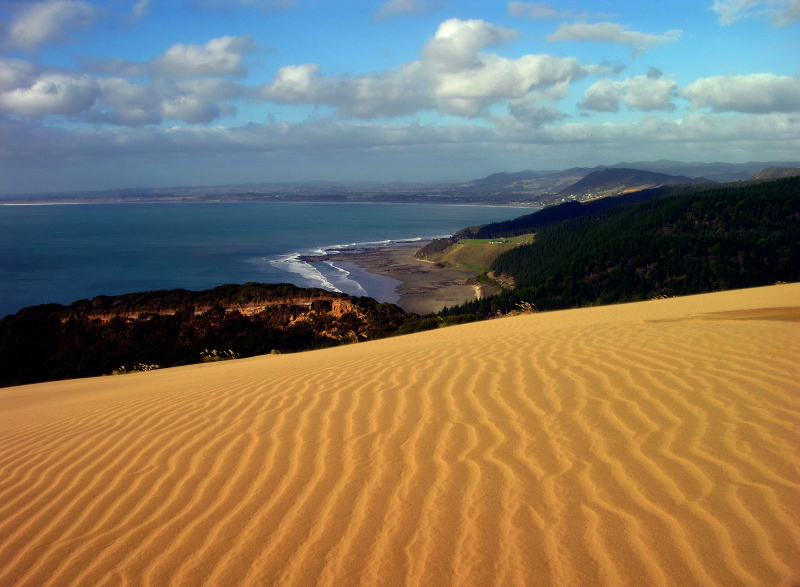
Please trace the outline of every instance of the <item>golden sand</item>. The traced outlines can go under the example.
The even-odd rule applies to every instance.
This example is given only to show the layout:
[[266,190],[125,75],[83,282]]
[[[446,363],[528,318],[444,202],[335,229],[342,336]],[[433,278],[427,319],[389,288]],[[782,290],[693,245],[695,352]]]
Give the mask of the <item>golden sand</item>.
[[513,317],[328,350],[192,366],[132,375],[0,389],[0,585],[51,586],[63,585],[220,586],[254,585],[563,586],[796,586],[800,581],[800,283],[676,299]]

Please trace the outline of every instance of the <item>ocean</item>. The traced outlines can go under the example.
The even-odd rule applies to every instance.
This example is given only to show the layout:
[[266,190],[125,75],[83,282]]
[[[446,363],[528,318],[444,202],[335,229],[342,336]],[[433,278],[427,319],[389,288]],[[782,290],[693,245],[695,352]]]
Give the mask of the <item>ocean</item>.
[[224,284],[249,282],[290,283],[303,287],[320,287],[353,295],[369,295],[381,301],[397,302],[394,280],[366,273],[351,263],[304,263],[298,256],[424,240],[448,235],[463,227],[510,219],[534,211],[530,208],[428,204],[336,203],[291,203],[157,203],[0,206],[0,317],[17,312],[22,307],[46,303],[68,304],[79,299],[149,290],[180,288],[199,290]]

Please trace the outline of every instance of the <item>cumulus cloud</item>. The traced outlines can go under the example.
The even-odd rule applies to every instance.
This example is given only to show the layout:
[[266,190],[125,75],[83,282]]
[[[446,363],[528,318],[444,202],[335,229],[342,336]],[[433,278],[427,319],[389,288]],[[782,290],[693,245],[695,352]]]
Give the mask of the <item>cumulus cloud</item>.
[[520,98],[510,100],[508,108],[509,116],[516,122],[535,126],[539,126],[557,121],[567,117],[564,114],[551,106],[542,105],[543,96],[535,94],[529,94]]
[[41,117],[52,114],[65,115],[75,115],[81,113],[92,105],[100,94],[98,83],[88,75],[73,75],[58,73],[46,73],[37,77],[33,83],[28,86],[19,87],[0,93],[0,109],[24,116]]
[[479,51],[515,39],[520,35],[517,31],[493,25],[482,20],[461,20],[454,17],[441,23],[433,37],[427,42],[422,51],[424,61],[432,66],[446,70],[461,68],[477,67],[480,62]]
[[[59,70],[41,70],[30,63],[20,60],[0,59],[0,112],[40,118],[50,115],[61,115],[91,122],[133,126],[160,123],[165,120],[179,120],[189,123],[208,123],[220,117],[235,114],[237,108],[226,102],[245,94],[243,85],[219,76],[242,75],[246,71],[242,61],[243,55],[256,48],[249,36],[216,38],[202,45],[173,45],[161,56],[144,63],[134,63],[118,59],[90,63],[85,70],[104,75],[96,78],[84,73],[66,72]],[[141,78],[150,78],[145,84]]]
[[163,56],[156,59],[152,62],[152,67],[158,74],[170,77],[185,77],[215,75],[243,75],[247,72],[242,62],[243,54],[250,53],[256,50],[257,46],[248,35],[238,37],[226,36],[213,39],[202,45],[187,45],[180,43],[174,45],[167,50]]
[[675,106],[672,102],[672,98],[678,88],[678,84],[673,80],[666,77],[658,70],[651,70],[647,76],[634,76],[621,81],[602,79],[591,85],[585,92],[579,107],[588,110],[603,112],[618,112],[621,103],[633,110],[647,111],[662,110],[673,110]]
[[396,70],[354,77],[340,76],[323,76],[318,64],[304,64],[281,67],[273,81],[254,94],[255,99],[287,103],[302,103],[333,106],[341,115],[365,119],[406,114],[423,109],[432,109],[448,115],[471,117],[484,115],[487,107],[501,100],[519,98],[531,91],[580,78],[588,74],[590,70],[575,59],[544,55],[524,55],[515,60],[480,51],[516,38],[519,33],[478,20],[451,19],[441,23],[436,33],[422,48],[420,60],[405,64]]
[[653,34],[634,31],[615,23],[601,22],[599,23],[576,23],[570,24],[562,23],[556,32],[546,37],[550,41],[597,41],[608,42],[625,45],[631,47],[634,55],[638,55],[649,49],[665,43],[678,41],[683,32],[679,30],[669,30],[662,34]]
[[764,73],[760,74],[719,76],[699,79],[687,86],[680,92],[681,96],[689,100],[693,108],[710,108],[715,112],[765,113],[782,112],[800,112],[800,78]]
[[162,55],[147,62],[133,62],[123,59],[89,60],[84,69],[88,72],[104,75],[137,78],[148,76],[183,78],[203,76],[244,76],[248,71],[243,62],[244,55],[257,51],[258,45],[247,35],[236,37],[225,36],[212,39],[203,45],[185,44],[179,43],[172,46]]
[[240,96],[243,90],[237,83],[224,79],[210,79],[184,80],[176,82],[157,80],[148,84],[135,83],[123,78],[98,79],[101,91],[97,101],[87,113],[89,121],[134,126],[159,123],[163,120],[181,120],[188,123],[203,123],[210,122],[222,116],[235,114],[235,108],[221,101]]
[[31,82],[34,78],[36,71],[35,67],[30,63],[22,60],[14,59],[0,59],[0,93],[6,92],[20,88]]
[[56,71],[40,71],[29,63],[19,60],[0,60],[0,111],[36,118],[52,115],[61,115],[95,122],[125,125],[157,124],[164,120],[176,119],[191,123],[209,122],[217,118],[235,113],[235,108],[224,102],[244,94],[244,89],[240,84],[225,78],[202,78],[173,80],[155,79],[146,84],[115,76],[95,79],[88,75]]
[[5,44],[10,47],[26,50],[35,50],[46,44],[66,41],[72,32],[90,26],[99,15],[99,10],[90,3],[78,0],[46,0],[46,1],[27,4],[20,10],[8,26]]
[[749,18],[766,16],[779,25],[786,25],[800,18],[800,0],[715,0],[712,8],[719,16],[720,24],[729,25],[743,18]]

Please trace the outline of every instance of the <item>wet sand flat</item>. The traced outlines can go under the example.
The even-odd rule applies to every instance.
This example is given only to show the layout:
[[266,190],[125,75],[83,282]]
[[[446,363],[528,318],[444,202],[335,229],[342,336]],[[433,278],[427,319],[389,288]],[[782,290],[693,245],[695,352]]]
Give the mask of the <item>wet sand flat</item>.
[[118,585],[535,586],[800,586],[800,283],[641,303],[518,316],[326,350],[199,365],[123,376],[48,383],[0,390],[0,586]]
[[406,311],[423,315],[438,312],[445,307],[452,307],[475,299],[477,295],[475,286],[466,282],[478,275],[477,271],[473,272],[446,268],[434,267],[433,263],[412,258],[421,247],[421,243],[415,243],[368,249],[357,252],[318,257],[314,259],[325,259],[340,263],[353,263],[370,273],[392,278],[400,282],[395,290],[400,299],[395,302]]

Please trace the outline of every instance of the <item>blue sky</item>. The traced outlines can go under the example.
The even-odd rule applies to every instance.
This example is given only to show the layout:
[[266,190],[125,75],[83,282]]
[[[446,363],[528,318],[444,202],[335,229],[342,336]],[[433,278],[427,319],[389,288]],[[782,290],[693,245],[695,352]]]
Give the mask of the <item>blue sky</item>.
[[737,162],[800,159],[800,0],[684,0],[656,3],[622,1],[562,2],[419,0],[334,1],[322,0],[104,0],[0,1],[0,193],[9,193],[310,180],[369,181],[465,181],[499,171],[550,169],[660,159]]

